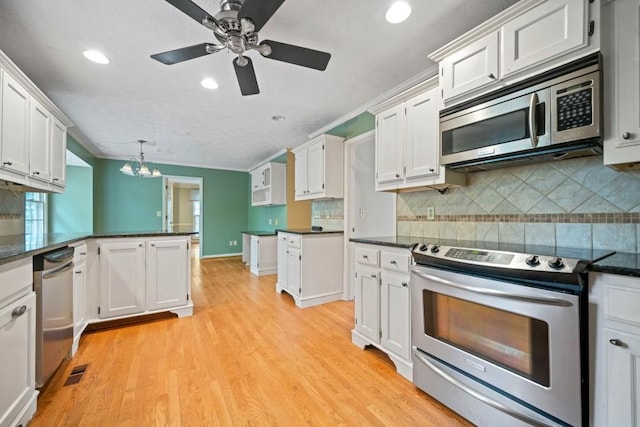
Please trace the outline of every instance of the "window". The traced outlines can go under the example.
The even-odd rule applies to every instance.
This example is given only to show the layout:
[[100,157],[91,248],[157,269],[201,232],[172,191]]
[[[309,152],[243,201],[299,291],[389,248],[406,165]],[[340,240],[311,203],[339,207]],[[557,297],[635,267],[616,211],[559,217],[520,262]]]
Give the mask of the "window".
[[199,200],[197,201],[192,201],[193,215],[193,231],[197,233],[199,233],[200,217],[200,202]]
[[26,193],[25,198],[25,234],[36,235],[41,235],[46,233],[47,220],[46,216],[47,208],[46,210],[47,198],[46,193]]

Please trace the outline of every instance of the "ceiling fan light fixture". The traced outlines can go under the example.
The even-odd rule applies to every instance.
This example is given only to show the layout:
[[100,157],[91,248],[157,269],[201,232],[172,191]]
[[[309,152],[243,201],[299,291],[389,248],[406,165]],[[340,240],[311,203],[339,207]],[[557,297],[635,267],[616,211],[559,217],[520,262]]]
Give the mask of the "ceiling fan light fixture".
[[124,174],[130,176],[135,176],[133,169],[130,162],[128,162],[120,168],[120,171]]
[[137,140],[140,144],[140,156],[138,159],[132,158],[119,169],[124,174],[128,176],[136,176],[140,177],[147,178],[161,177],[162,175],[158,168],[153,166],[149,167],[150,163],[146,162],[144,158],[144,154],[142,150],[142,144],[146,142],[145,140]]
[[210,78],[206,78],[201,81],[201,84],[204,88],[212,90],[220,88],[217,82],[214,79]]
[[385,17],[388,22],[393,24],[400,23],[406,20],[410,16],[411,12],[411,8],[409,4],[404,1],[395,1],[389,8],[386,13]]
[[109,64],[110,60],[102,53],[98,51],[94,50],[87,50],[83,52],[83,53],[85,57],[93,62],[103,65]]

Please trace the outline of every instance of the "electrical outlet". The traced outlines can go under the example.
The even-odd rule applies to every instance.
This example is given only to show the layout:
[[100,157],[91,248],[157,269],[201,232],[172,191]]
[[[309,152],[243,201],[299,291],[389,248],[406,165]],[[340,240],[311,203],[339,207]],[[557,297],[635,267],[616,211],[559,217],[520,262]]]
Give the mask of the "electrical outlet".
[[157,211],[156,214],[157,217],[161,217],[162,216],[162,212],[161,211]]
[[273,224],[272,223],[272,219],[270,217],[268,221],[269,225]]
[[435,211],[434,207],[430,206],[431,207],[427,207],[426,212],[427,216],[427,220],[434,220],[435,218]]
[[229,241],[229,246],[233,246],[233,241]]
[[233,246],[237,246],[237,242],[235,239],[233,242]]
[[277,225],[279,224],[279,220],[277,219],[274,220],[274,225],[278,226]]

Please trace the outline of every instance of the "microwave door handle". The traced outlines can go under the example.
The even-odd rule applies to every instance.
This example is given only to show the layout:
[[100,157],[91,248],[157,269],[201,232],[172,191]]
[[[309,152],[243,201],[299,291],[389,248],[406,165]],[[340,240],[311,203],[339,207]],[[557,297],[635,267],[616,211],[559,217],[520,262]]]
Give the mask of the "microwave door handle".
[[531,96],[530,100],[529,111],[529,129],[531,140],[532,147],[536,148],[538,144],[537,128],[536,115],[536,107],[539,101],[537,93],[534,92]]
[[528,424],[534,426],[539,426],[550,427],[550,425],[525,415],[514,409],[510,408],[495,400],[477,391],[454,378],[437,367],[427,359],[415,348],[414,348],[413,352],[416,358],[443,379],[478,400],[502,412]]

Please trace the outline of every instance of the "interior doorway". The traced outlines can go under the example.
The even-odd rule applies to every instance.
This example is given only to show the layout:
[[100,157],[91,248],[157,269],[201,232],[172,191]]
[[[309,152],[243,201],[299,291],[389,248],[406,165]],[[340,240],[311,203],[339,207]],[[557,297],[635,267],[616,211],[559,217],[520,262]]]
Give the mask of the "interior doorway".
[[345,222],[344,226],[345,238],[345,277],[344,282],[347,287],[345,294],[347,298],[352,299],[354,295],[355,279],[352,269],[354,264],[354,251],[349,239],[354,238],[396,236],[396,194],[392,193],[375,191],[375,132],[371,131],[344,142],[345,144],[346,167],[345,174],[345,193],[344,214]]
[[[204,237],[202,228],[203,208],[202,204],[203,196],[203,181],[201,177],[166,176],[163,176],[163,230],[169,232],[195,232],[192,236],[192,241],[200,243],[204,241]],[[202,244],[199,244],[199,257],[202,258]]]

